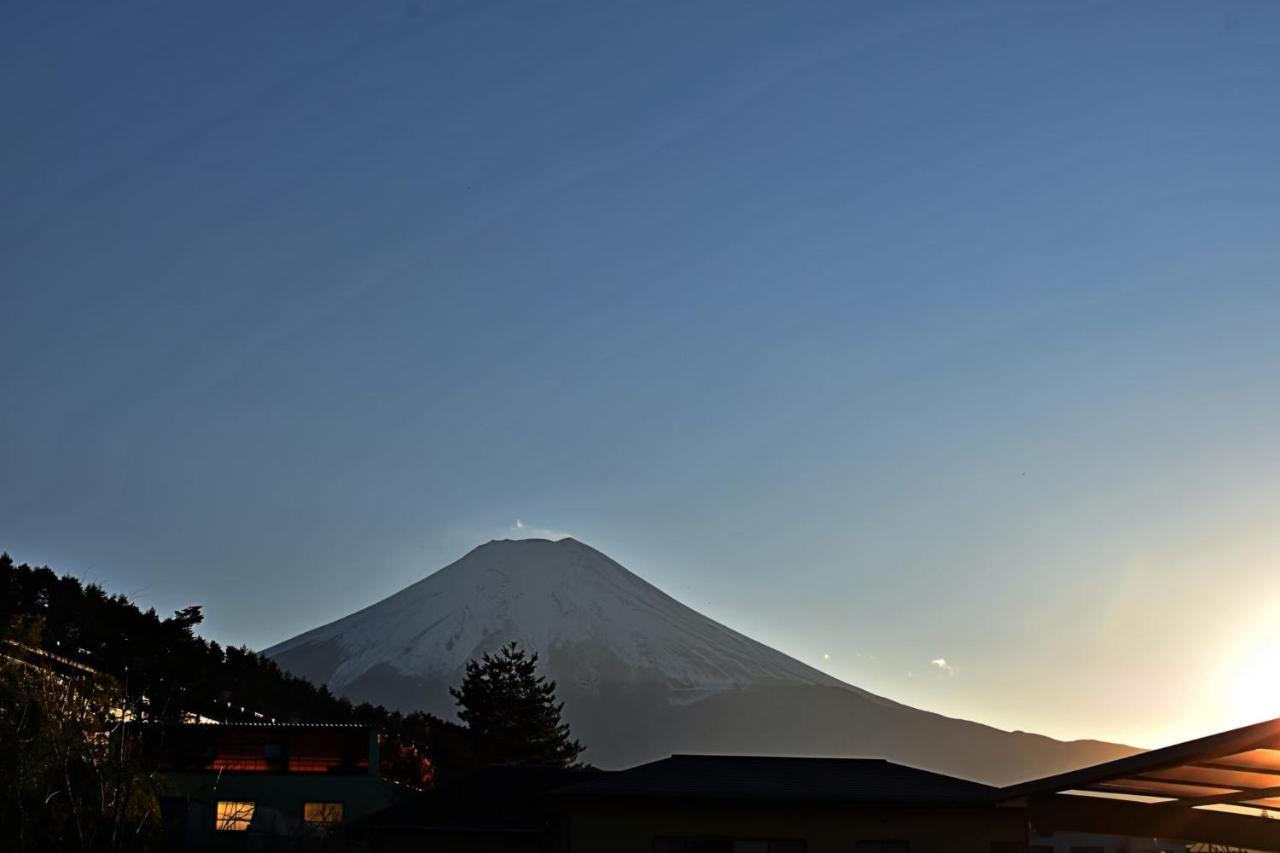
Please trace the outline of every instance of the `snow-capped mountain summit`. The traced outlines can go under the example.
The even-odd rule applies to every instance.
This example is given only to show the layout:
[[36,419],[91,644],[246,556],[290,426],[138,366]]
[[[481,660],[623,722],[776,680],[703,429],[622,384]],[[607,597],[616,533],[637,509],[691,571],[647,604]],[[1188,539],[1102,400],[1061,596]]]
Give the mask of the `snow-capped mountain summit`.
[[602,553],[574,539],[492,541],[382,601],[265,650],[284,668],[351,698],[452,716],[448,686],[459,683],[466,662],[513,640],[538,653],[547,673],[557,680],[567,719],[588,748],[587,759],[603,766],[621,766],[683,750],[880,756],[989,781],[1003,782],[1114,757],[1127,749],[1094,742],[1065,743],[1038,736],[1006,732],[917,710],[860,690],[711,620],[662,592]]
[[600,552],[572,538],[553,541],[537,539],[492,541],[475,549],[456,562],[368,608],[271,648],[267,654],[286,662],[319,643],[341,643],[342,659],[325,680],[340,690],[383,662],[415,677],[453,677],[468,660],[511,640],[553,658],[560,649],[577,648],[571,681],[585,687],[607,680],[664,682],[674,688],[714,690],[770,683],[840,685],[840,681],[725,627],[674,600]]

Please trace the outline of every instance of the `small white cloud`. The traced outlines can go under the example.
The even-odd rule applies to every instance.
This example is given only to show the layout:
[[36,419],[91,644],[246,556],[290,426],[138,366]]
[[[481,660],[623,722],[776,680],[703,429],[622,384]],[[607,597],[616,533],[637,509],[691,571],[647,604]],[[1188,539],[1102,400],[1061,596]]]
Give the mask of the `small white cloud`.
[[555,541],[574,535],[564,531],[530,525],[520,519],[516,519],[515,524],[506,530],[507,538],[522,539],[547,539]]
[[943,673],[949,677],[955,675],[955,668],[948,663],[946,659],[941,657],[930,661],[930,665],[937,671]]

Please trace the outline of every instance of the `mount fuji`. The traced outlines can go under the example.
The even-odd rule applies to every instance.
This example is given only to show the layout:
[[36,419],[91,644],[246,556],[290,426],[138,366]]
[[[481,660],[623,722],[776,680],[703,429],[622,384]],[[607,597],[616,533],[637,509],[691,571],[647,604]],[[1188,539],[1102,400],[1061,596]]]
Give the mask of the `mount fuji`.
[[602,553],[571,538],[493,541],[378,603],[276,645],[264,652],[283,668],[352,699],[453,717],[449,686],[459,684],[466,662],[513,640],[538,654],[545,673],[555,679],[571,730],[588,748],[584,759],[606,768],[626,766],[682,751],[879,757],[998,785],[1115,758],[1136,750],[1097,741],[1065,742],[1022,732],[1009,732],[912,708],[856,688],[722,625],[670,597]]

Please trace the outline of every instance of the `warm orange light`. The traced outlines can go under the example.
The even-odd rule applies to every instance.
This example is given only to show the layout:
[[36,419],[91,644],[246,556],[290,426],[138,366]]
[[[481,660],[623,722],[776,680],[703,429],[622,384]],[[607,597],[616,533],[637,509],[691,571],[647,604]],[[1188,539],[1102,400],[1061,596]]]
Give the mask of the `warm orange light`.
[[340,802],[306,802],[304,806],[304,822],[310,825],[331,828],[341,825],[343,821],[344,809],[344,804]]
[[255,809],[255,803],[246,801],[218,801],[216,813],[216,830],[221,831],[244,831],[249,828]]

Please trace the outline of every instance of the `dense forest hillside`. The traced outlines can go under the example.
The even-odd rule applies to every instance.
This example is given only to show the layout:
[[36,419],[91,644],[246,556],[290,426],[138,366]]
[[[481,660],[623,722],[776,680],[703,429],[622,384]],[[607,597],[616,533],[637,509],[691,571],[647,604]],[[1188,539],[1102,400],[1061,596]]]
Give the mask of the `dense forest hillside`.
[[186,713],[224,721],[354,722],[372,724],[413,743],[426,744],[450,725],[421,713],[404,714],[367,703],[356,705],[300,678],[284,673],[274,662],[245,647],[224,647],[194,633],[202,618],[201,607],[189,607],[163,618],[152,609],[144,611],[126,597],[44,567],[17,565],[7,553],[0,555],[0,632],[86,665],[117,679],[134,703],[155,719],[180,719]]

